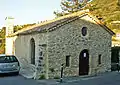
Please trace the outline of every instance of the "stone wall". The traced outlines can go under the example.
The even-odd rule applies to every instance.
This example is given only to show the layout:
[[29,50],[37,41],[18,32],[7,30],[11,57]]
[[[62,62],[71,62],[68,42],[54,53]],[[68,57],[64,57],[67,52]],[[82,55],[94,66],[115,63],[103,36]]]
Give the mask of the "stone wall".
[[31,64],[32,66],[31,61],[31,57],[30,48],[31,50],[30,46],[31,48],[30,44],[30,40],[33,38],[35,41],[35,65],[34,65],[36,69],[34,71],[36,75],[34,76],[37,78],[41,77],[39,76],[41,75],[45,75],[47,78],[46,71],[46,35],[45,35],[41,33],[42,34],[35,34],[27,35],[23,35],[17,36],[17,38],[15,40],[15,54],[18,58],[20,62],[22,68],[24,69],[29,68],[30,70],[30,66],[32,70]]
[[[62,63],[65,64],[66,62],[66,56],[69,55],[70,55],[71,64],[70,67],[65,68],[64,71],[64,76],[78,76],[79,70],[79,56],[81,51],[85,49],[88,49],[89,51],[89,74],[93,74],[101,72],[105,72],[106,71],[110,68],[111,58],[111,35],[103,28],[99,25],[96,24],[92,19],[87,16],[84,16],[84,17],[80,19],[65,25],[57,29],[58,30],[53,31],[48,34],[49,38],[48,39],[48,47],[49,71],[49,77],[53,77],[52,78],[60,75],[60,67]],[[87,36],[83,37],[81,34],[81,29],[82,27],[86,27],[88,28],[88,32]],[[102,64],[98,65],[98,55],[101,54],[102,56]]]

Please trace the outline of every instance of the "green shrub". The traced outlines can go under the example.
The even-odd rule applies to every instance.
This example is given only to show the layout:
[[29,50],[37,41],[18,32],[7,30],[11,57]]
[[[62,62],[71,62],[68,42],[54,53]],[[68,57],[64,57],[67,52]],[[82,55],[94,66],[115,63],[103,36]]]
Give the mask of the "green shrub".
[[54,76],[54,79],[60,79],[60,77],[58,76]]
[[39,79],[45,79],[45,75],[43,74],[41,75],[40,75]]

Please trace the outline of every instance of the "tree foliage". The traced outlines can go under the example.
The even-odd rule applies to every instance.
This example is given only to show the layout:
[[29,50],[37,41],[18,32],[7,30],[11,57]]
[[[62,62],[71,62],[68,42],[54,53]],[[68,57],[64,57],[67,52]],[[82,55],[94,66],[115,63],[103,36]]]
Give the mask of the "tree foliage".
[[6,27],[2,27],[2,28],[0,32],[0,54],[4,54],[5,52],[5,37]]
[[69,14],[70,13],[76,12],[82,9],[82,7],[84,7],[87,3],[87,2],[91,0],[61,0],[61,6],[62,12],[54,11],[54,13],[57,17]]
[[61,2],[61,6],[62,10],[69,13],[79,11],[77,10],[81,10],[79,9],[83,6],[82,5],[78,0],[62,0]]

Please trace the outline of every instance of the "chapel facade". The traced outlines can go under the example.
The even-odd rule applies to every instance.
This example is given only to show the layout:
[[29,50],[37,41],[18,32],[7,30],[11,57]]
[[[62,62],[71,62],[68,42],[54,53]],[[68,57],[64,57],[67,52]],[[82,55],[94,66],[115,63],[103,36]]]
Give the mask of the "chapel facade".
[[81,11],[83,12],[78,12],[71,14],[49,21],[44,22],[37,25],[26,28],[19,31],[11,34],[7,37],[13,40],[13,50],[14,55],[16,55],[21,63],[21,67],[26,67],[24,66],[32,65],[35,67],[36,75],[37,77],[41,75],[45,75],[46,78],[53,78],[57,76],[60,76],[61,68],[62,63],[64,66],[64,76],[75,76],[88,75],[92,75],[103,72],[110,71],[111,65],[111,49],[112,35],[114,35],[114,33],[107,27],[103,24],[96,18],[94,17],[89,13],[85,11]]

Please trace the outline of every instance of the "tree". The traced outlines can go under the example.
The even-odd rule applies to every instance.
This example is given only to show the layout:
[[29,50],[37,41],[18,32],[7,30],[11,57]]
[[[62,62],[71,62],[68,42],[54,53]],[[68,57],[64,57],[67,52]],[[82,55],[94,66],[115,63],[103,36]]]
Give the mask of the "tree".
[[54,13],[57,17],[65,15],[71,13],[76,12],[82,9],[82,7],[84,7],[87,3],[87,2],[91,0],[61,0],[61,6],[62,12],[60,12],[56,11],[58,12],[54,11]]
[[81,2],[80,4],[78,0],[62,0],[61,3],[61,7],[64,12],[71,13],[75,12],[79,10],[80,10],[80,9],[82,6]]
[[0,54],[4,54],[5,52],[5,34],[6,30],[5,32],[6,28],[7,27],[2,27],[2,28],[0,32]]

